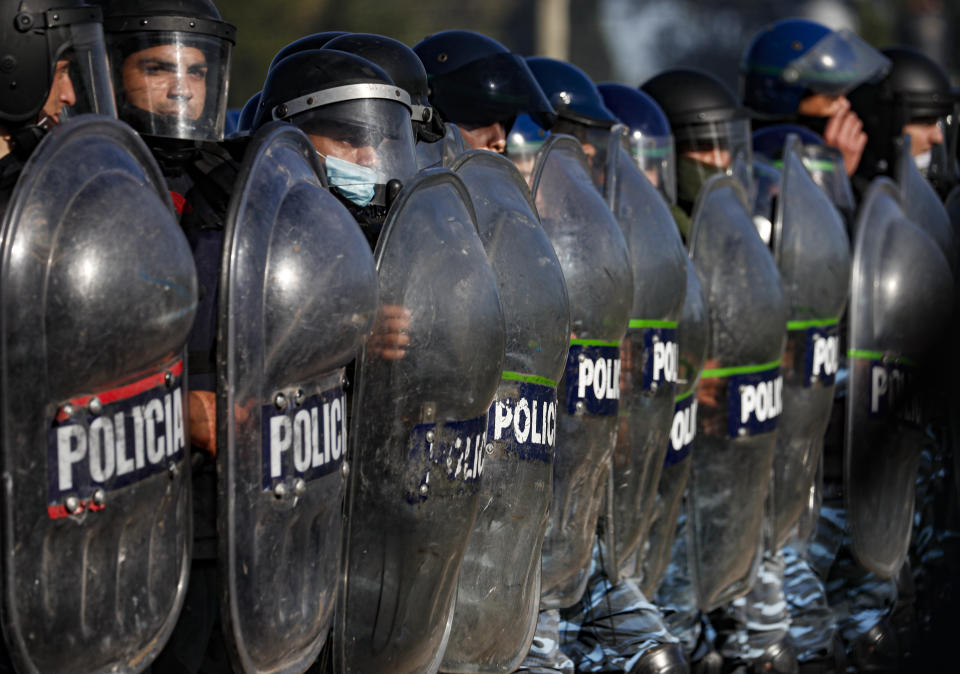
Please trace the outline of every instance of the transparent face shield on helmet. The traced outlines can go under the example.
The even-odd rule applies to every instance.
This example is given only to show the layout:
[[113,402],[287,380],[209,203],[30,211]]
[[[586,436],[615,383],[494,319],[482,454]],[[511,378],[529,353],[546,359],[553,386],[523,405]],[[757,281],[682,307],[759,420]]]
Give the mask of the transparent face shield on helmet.
[[506,152],[507,157],[512,160],[529,185],[533,172],[537,155],[549,133],[537,124],[526,113],[518,116],[513,126],[507,135]]
[[735,119],[722,121],[680,126],[675,129],[677,177],[677,200],[692,203],[704,182],[713,175],[723,173],[736,177],[744,187],[750,199],[754,198],[752,150],[749,119]]
[[229,73],[232,45],[229,41],[210,35],[176,31],[116,33],[109,38],[112,68],[120,118],[144,135],[195,140],[221,140],[224,134]]
[[101,24],[93,22],[62,26],[52,30],[56,44],[51,55],[54,71],[48,98],[38,117],[38,125],[51,126],[69,117],[81,114],[92,113],[116,117],[114,94],[109,73],[104,37]]
[[[387,205],[387,185],[392,179],[404,184],[418,171],[409,107],[404,103],[384,98],[359,98],[332,103],[294,114],[289,120],[305,132],[322,158],[330,186],[357,206],[364,207],[370,204],[382,206]],[[390,91],[397,90],[392,86],[386,86]],[[317,99],[326,92],[318,92]]]
[[672,135],[664,136],[657,136],[645,135],[639,131],[630,131],[627,137],[627,144],[632,158],[640,170],[644,172],[653,185],[664,195],[668,203],[676,204],[676,176],[674,139]]
[[755,191],[752,203],[752,220],[761,238],[765,244],[770,245],[773,231],[773,222],[775,215],[776,200],[778,196],[781,182],[781,173],[775,165],[766,162],[758,157],[754,159],[752,166],[753,182],[755,186]]
[[[937,131],[932,134],[933,138],[930,143],[930,148],[913,156],[918,168],[925,177],[932,181],[942,181],[953,182],[957,178],[955,157],[951,160],[948,141],[949,137],[948,117],[940,117],[933,120],[924,120],[931,125],[935,125]],[[932,142],[937,139],[940,142]]]
[[815,92],[831,95],[840,95],[887,72],[891,61],[849,29],[842,29],[824,36],[806,52],[785,66],[781,76],[788,83],[803,86]]

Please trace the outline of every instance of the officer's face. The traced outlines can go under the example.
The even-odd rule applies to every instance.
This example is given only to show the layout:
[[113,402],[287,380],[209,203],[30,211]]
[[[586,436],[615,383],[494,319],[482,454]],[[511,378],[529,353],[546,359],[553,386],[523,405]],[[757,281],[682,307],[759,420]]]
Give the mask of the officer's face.
[[693,150],[688,150],[683,153],[686,156],[705,164],[725,170],[731,166],[731,155],[729,150],[720,148],[711,148],[713,149]]
[[69,61],[61,58],[57,63],[49,94],[42,110],[42,115],[46,117],[49,122],[58,123],[64,107],[68,107],[76,104],[76,94],[69,73]]
[[332,156],[359,165],[373,167],[378,166],[379,161],[376,149],[373,145],[361,143],[355,144],[348,138],[334,137],[323,135],[307,134],[318,153],[325,157]]
[[466,143],[473,149],[480,149],[487,150],[503,154],[506,148],[506,130],[503,123],[499,122],[495,123],[483,126],[478,126],[458,125],[458,128]]
[[122,66],[122,82],[127,100],[136,107],[158,115],[179,117],[194,120],[199,119],[203,112],[206,95],[207,58],[199,48],[176,45],[159,45],[135,53],[127,57]]
[[903,126],[902,132],[910,136],[911,140],[911,154],[915,156],[931,151],[933,144],[943,144],[944,140],[942,132],[935,119],[922,119],[920,120],[915,120]]

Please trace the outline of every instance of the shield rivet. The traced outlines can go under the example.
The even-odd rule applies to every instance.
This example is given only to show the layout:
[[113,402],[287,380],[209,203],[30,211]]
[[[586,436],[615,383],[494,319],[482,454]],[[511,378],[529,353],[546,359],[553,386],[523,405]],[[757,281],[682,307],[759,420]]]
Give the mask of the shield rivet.
[[274,495],[278,500],[282,499],[286,496],[287,492],[287,488],[285,483],[281,482],[274,487]]
[[350,467],[348,462],[344,461],[341,466],[340,472],[343,478],[347,478],[350,473]]
[[430,443],[434,442],[435,436],[435,434],[433,430],[427,432],[425,436],[426,442]]
[[655,344],[660,342],[660,340],[659,336],[655,335],[652,338],[653,343],[655,343]]
[[103,506],[105,502],[105,490],[102,488],[98,488],[93,491],[92,497],[92,501],[95,505],[99,506]]
[[742,427],[738,429],[738,435],[742,437],[747,435],[747,429]]
[[739,388],[739,392],[742,394],[744,392],[745,388],[743,385],[740,385]]
[[179,466],[175,463],[171,463],[168,467],[168,474],[171,479],[175,479],[179,474]]
[[817,382],[818,380],[818,376],[816,375],[811,375],[810,379],[810,383],[812,384]]
[[345,375],[341,380],[341,386],[346,390],[349,386],[349,381],[348,379]]
[[274,400],[275,407],[279,410],[281,410],[285,408],[287,404],[286,396],[282,393],[277,393]]
[[585,354],[581,353],[578,356],[578,362],[584,362],[586,359]]
[[298,389],[296,392],[294,401],[296,406],[298,407],[302,406],[305,400],[305,394],[302,389]]
[[305,481],[301,478],[296,478],[294,482],[293,489],[295,495],[299,497],[299,496],[303,496],[306,490],[306,486]]
[[494,445],[491,443],[489,443],[485,445],[485,450],[487,454],[492,454],[494,451]]
[[171,388],[173,386],[174,380],[173,374],[169,371],[165,371],[164,376],[164,382],[167,388]]
[[74,415],[75,410],[73,404],[68,403],[63,406],[62,411],[65,416],[70,417]]
[[420,494],[424,496],[426,496],[429,490],[429,489],[427,484],[422,484],[419,489]]
[[95,397],[90,400],[88,404],[88,408],[91,414],[95,415],[99,415],[102,411],[103,408],[102,403],[99,398]]
[[585,407],[584,403],[582,401],[578,401],[575,406],[576,407],[576,411],[581,413],[584,411]]
[[658,386],[657,382],[651,382],[650,386],[650,390],[651,392],[655,392],[658,390]]
[[65,507],[69,514],[76,514],[79,508],[80,504],[79,498],[75,496],[70,496],[65,499]]

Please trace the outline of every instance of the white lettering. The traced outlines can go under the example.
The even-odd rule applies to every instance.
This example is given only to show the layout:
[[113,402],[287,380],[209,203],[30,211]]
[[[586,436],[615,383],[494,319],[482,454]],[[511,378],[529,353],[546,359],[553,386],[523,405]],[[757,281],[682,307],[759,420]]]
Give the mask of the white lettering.
[[292,443],[292,432],[290,419],[284,415],[281,415],[270,418],[270,446],[271,478],[278,478],[282,476],[282,456],[283,452],[288,451]]
[[[525,443],[530,435],[532,423],[530,408],[526,399],[521,399],[517,402],[514,414],[514,433],[518,443]],[[520,423],[522,415],[524,422]]]
[[293,421],[293,453],[295,470],[301,474],[309,470],[311,463],[311,457],[310,438],[311,434],[310,415],[308,411],[301,409],[296,414]]
[[85,458],[87,451],[87,435],[85,429],[80,424],[73,424],[57,428],[58,460],[59,486],[61,490],[73,489],[72,472],[73,465]]
[[578,398],[583,399],[586,394],[586,388],[593,383],[594,373],[594,363],[591,359],[585,359],[579,363],[578,384]]
[[125,414],[122,412],[117,412],[114,416],[114,441],[116,452],[117,474],[119,476],[129,474],[135,470],[135,461],[127,456],[125,428]]
[[147,460],[152,464],[160,463],[163,459],[165,454],[164,439],[162,435],[157,438],[156,429],[156,425],[164,422],[164,414],[163,405],[160,399],[153,399],[147,403],[144,412],[144,419],[146,427],[146,446]]
[[880,401],[887,392],[888,382],[888,377],[885,368],[881,365],[873,365],[871,369],[871,411],[874,413],[879,413]]

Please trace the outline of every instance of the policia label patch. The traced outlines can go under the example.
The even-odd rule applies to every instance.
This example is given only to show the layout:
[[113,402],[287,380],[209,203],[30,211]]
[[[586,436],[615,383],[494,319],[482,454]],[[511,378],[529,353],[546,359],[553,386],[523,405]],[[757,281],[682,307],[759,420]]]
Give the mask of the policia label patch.
[[521,460],[553,463],[557,424],[557,405],[556,382],[546,378],[507,371],[503,373],[502,380],[516,382],[515,392],[510,395],[500,397],[491,405],[486,438],[491,442],[503,444],[504,452],[516,454]]
[[782,397],[783,381],[780,371],[780,360],[769,363],[703,370],[700,381],[712,378],[727,379],[728,411],[728,433],[731,438],[750,436],[775,430],[783,407]]
[[620,393],[620,345],[616,342],[608,342],[597,340],[573,339],[568,354],[565,375],[565,392],[566,410],[568,414],[589,414],[599,416],[613,416],[618,413]]

